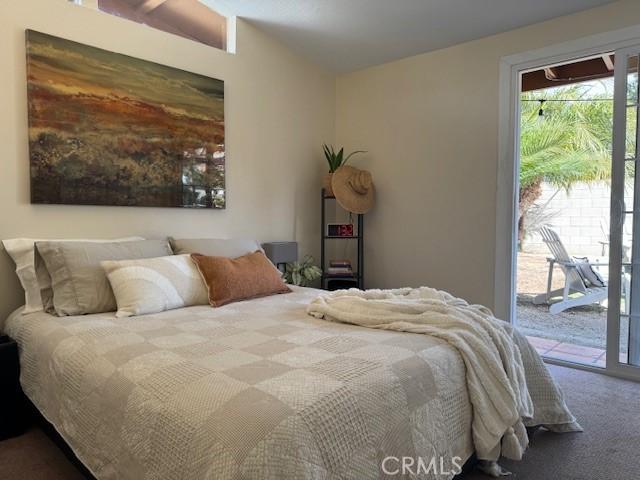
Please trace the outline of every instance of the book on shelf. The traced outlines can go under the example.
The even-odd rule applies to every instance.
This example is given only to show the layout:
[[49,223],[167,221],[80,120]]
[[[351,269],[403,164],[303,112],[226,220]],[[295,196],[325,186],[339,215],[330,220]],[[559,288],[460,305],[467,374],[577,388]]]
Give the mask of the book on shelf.
[[328,263],[330,267],[343,268],[351,268],[351,261],[349,260],[332,260]]
[[345,276],[349,275],[353,275],[353,270],[350,268],[342,268],[328,267],[326,271],[327,276],[328,275],[343,275]]

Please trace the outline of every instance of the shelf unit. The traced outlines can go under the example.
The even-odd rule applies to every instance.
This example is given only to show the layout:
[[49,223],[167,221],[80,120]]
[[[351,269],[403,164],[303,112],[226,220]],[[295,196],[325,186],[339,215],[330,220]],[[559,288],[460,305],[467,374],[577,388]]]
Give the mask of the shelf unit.
[[[326,194],[325,189],[322,189],[321,194],[321,261],[320,266],[322,270],[321,283],[321,288],[328,289],[328,283],[332,280],[341,280],[346,282],[353,279],[353,286],[364,290],[364,257],[363,252],[364,218],[364,214],[357,214],[357,227],[356,235],[352,236],[332,236],[326,235],[327,228],[326,213],[326,203],[329,201],[335,201],[335,197],[331,195]],[[324,273],[327,267],[326,249],[325,242],[328,240],[357,241],[357,253],[356,264],[352,275],[329,275]]]

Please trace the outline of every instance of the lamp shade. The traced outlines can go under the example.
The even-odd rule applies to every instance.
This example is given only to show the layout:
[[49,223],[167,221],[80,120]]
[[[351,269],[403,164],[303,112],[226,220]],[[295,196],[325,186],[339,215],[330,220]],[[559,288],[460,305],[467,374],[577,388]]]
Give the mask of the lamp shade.
[[273,264],[277,266],[281,264],[298,261],[298,246],[297,242],[268,242],[268,243],[261,244],[266,256],[270,259]]

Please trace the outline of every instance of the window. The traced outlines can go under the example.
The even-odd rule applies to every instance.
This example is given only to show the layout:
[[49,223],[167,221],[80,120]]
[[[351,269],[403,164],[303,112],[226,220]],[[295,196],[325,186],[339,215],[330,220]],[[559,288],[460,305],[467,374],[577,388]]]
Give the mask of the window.
[[75,3],[97,8],[101,11],[127,19],[217,48],[227,50],[227,21],[225,17],[215,12],[205,5],[197,0],[69,0]]

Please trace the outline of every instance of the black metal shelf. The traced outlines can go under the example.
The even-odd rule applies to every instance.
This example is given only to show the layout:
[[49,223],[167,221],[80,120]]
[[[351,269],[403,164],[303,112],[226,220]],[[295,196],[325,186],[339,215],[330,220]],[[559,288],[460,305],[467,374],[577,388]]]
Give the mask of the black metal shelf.
[[350,240],[354,239],[358,239],[362,238],[358,235],[354,236],[326,236],[326,235],[322,237],[325,239],[345,239]]
[[353,274],[323,274],[322,276],[327,279],[335,278],[340,279],[357,279],[358,277],[358,273],[356,272],[351,273]]
[[[357,213],[357,235],[351,236],[330,236],[325,234],[327,226],[326,217],[326,210],[325,206],[326,200],[335,200],[334,196],[326,194],[323,188],[321,194],[321,262],[320,266],[323,272],[321,276],[321,288],[326,289],[330,280],[345,281],[354,280],[354,286],[360,289],[364,289],[364,278],[363,274],[364,266],[363,244],[364,226],[364,215]],[[325,274],[326,266],[325,245],[325,240],[357,240],[357,270],[351,274],[337,275]]]

